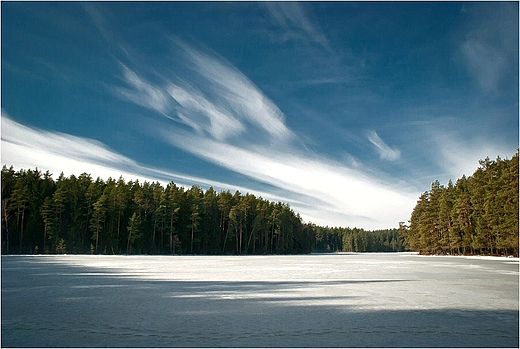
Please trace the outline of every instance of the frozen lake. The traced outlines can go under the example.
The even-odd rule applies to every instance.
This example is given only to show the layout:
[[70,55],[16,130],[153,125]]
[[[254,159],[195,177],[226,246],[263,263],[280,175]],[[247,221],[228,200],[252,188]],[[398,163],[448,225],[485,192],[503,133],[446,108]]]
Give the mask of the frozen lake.
[[345,254],[282,256],[1,256],[2,286],[2,347],[239,347],[519,347],[519,259],[420,256],[404,253],[390,254]]

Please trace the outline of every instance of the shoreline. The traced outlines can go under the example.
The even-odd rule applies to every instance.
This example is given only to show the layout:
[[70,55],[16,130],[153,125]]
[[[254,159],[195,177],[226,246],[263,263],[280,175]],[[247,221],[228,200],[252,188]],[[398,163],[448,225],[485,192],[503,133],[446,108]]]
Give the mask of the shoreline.
[[451,255],[435,254],[423,255],[425,254],[420,254],[417,252],[395,252],[398,253],[408,253],[408,255],[416,255],[420,257],[447,258],[452,258],[475,259],[489,260],[508,261],[516,261],[516,262],[520,261],[520,257],[508,256],[500,256],[478,255]]
[[390,255],[413,256],[417,256],[427,258],[456,258],[473,259],[490,260],[505,261],[520,262],[520,258],[511,256],[498,256],[476,255],[441,255],[439,254],[423,255],[413,251],[409,251],[407,252],[337,252],[321,253],[299,254],[278,254],[256,255],[251,254],[247,255],[192,255],[188,254],[178,255],[164,255],[130,254],[67,254],[69,253],[61,254],[4,254],[0,255],[0,258],[11,256],[27,257],[34,256],[48,257],[65,256],[87,256],[136,257],[191,257],[222,257],[226,256],[231,257],[251,257],[288,256],[304,256],[343,255]]

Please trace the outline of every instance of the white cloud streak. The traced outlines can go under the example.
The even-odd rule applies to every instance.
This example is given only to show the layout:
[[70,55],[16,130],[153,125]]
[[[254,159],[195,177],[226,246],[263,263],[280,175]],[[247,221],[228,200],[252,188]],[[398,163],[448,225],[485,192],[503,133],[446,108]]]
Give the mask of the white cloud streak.
[[412,190],[385,183],[364,174],[361,167],[355,170],[296,146],[297,135],[286,126],[283,112],[247,78],[234,67],[217,58],[185,46],[184,50],[193,68],[193,77],[190,81],[169,75],[160,76],[161,83],[154,83],[122,64],[121,69],[126,86],[115,88],[116,93],[122,98],[136,105],[147,108],[178,122],[153,130],[154,136],[160,135],[165,141],[196,156],[251,178],[253,188],[256,182],[265,183],[275,188],[266,192],[215,181],[147,167],[113,151],[97,141],[55,132],[49,132],[25,127],[6,117],[2,117],[2,163],[21,168],[37,168],[67,175],[87,172],[94,176],[146,180],[157,180],[164,184],[172,180],[183,186],[210,184],[217,189],[236,189],[269,199],[287,202],[308,221],[323,225],[340,226],[355,226],[371,229],[395,227],[399,221],[407,221],[418,195]]
[[492,143],[487,139],[478,136],[474,138],[463,137],[455,131],[449,132],[434,129],[430,129],[429,134],[432,140],[434,147],[437,151],[435,160],[444,171],[447,178],[439,179],[446,183],[451,178],[454,182],[463,175],[470,176],[473,174],[479,165],[479,160],[484,160],[488,155],[493,161],[498,156],[502,157],[507,156],[511,157],[514,153],[516,149],[510,149],[496,141]]
[[268,11],[272,21],[276,25],[282,28],[284,31],[283,41],[291,39],[311,43],[316,43],[332,53],[332,48],[325,34],[309,19],[300,3],[296,2],[264,2],[263,4]]
[[518,5],[513,3],[497,3],[477,5],[467,12],[470,19],[471,26],[464,40],[460,45],[460,51],[468,71],[477,81],[481,89],[487,92],[500,93],[501,82],[510,69],[512,65],[518,65]]
[[232,112],[235,118],[239,119],[242,118],[267,131],[270,136],[279,139],[288,140],[293,134],[285,125],[284,121],[285,117],[279,108],[270,100],[245,76],[235,68],[225,62],[221,59],[214,58],[185,44],[179,43],[187,54],[191,61],[195,66],[194,70],[199,74],[202,79],[200,82],[210,90],[210,94],[217,97],[223,105],[227,106],[227,110]]
[[105,17],[105,16],[101,11],[94,3],[90,2],[84,2],[80,4],[91,18],[96,27],[107,42],[114,42],[113,37],[109,28],[109,22]]
[[128,100],[143,107],[158,111],[165,116],[169,112],[169,106],[167,96],[161,88],[147,81],[140,77],[133,71],[123,64],[120,64],[123,71],[124,78],[126,82],[131,88],[121,87],[117,88],[116,92],[123,97]]
[[[101,143],[94,140],[87,140],[83,138],[61,133],[36,130],[17,123],[4,114],[2,117],[2,159],[3,163],[12,164],[18,164],[22,166],[31,166],[38,163],[38,161],[43,155],[48,156],[54,160],[61,159],[72,159],[77,158],[82,160],[82,162],[91,162],[101,164],[118,164],[121,166],[136,166],[133,161],[109,150]],[[45,163],[53,163],[46,160]]]
[[195,184],[204,187],[212,186],[217,190],[239,190],[244,193],[249,192],[274,200],[287,200],[287,198],[264,192],[209,179],[175,173],[143,165],[115,152],[99,141],[58,132],[51,132],[25,126],[15,121],[2,112],[1,129],[1,159],[2,165],[12,166],[16,169],[38,169],[44,172],[48,170],[55,175],[62,172],[66,175],[79,175],[85,172],[93,176],[102,178],[106,180],[110,177],[118,179],[121,175],[126,180],[153,181],[157,181],[164,185],[172,181],[181,186],[188,188]]
[[506,63],[504,55],[500,51],[495,49],[489,45],[474,38],[468,40],[460,47],[463,53],[467,62],[468,69],[476,78],[481,88],[487,91],[496,91],[500,80],[503,74]]
[[[246,77],[234,67],[215,55],[209,55],[182,43],[176,43],[183,49],[192,73],[188,83],[177,76],[161,76],[164,85],[154,85],[141,79],[136,82],[136,73],[123,72],[129,86],[134,86],[132,91],[123,95],[124,99],[133,96],[137,105],[144,105],[160,113],[169,110],[189,128],[183,128],[174,123],[153,131],[154,135],[161,134],[164,140],[205,160],[280,189],[288,200],[298,198],[301,202],[291,203],[294,209],[302,214],[303,218],[323,225],[354,226],[375,229],[397,226],[397,222],[407,220],[416,200],[416,194],[407,188],[392,187],[351,168],[307,151],[294,145],[298,137],[286,126],[284,113]],[[375,133],[372,139],[385,159],[394,160],[399,158],[400,152],[387,146]],[[150,96],[166,94],[172,99],[166,107]]]
[[379,136],[376,132],[372,130],[368,134],[368,138],[370,142],[374,145],[376,150],[379,154],[382,160],[394,161],[399,159],[401,155],[400,149],[392,148],[385,143]]
[[176,132],[175,135],[165,130],[162,135],[173,144],[207,160],[255,179],[283,189],[291,193],[295,193],[309,197],[305,206],[299,204],[294,207],[304,218],[323,225],[358,226],[375,229],[396,226],[399,220],[407,220],[416,200],[416,194],[406,190],[391,187],[340,164],[322,159],[307,153],[288,152],[282,149],[274,149],[269,147],[248,149]]
[[285,125],[285,116],[275,104],[270,100],[246,77],[231,65],[192,48],[182,42],[177,42],[191,63],[191,69],[196,75],[186,79],[163,76],[164,83],[160,84],[152,83],[121,63],[123,78],[127,86],[114,88],[117,95],[140,106],[156,111],[173,120],[181,122],[191,128],[199,134],[205,134],[215,139],[223,141],[243,133],[249,124],[253,125],[258,133],[264,133],[272,140],[288,141],[295,136]]
[[231,116],[229,111],[222,107],[217,106],[202,95],[202,93],[193,88],[187,89],[171,83],[167,88],[167,93],[180,105],[177,109],[177,113],[179,117],[184,123],[200,133],[204,131],[219,140],[224,140],[234,135],[237,135],[244,131],[245,127],[239,120]]

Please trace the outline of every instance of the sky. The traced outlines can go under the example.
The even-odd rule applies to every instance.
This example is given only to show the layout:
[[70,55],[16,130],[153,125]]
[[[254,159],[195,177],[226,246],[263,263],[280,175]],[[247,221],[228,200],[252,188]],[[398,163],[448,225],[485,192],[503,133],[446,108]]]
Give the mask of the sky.
[[55,178],[62,172],[67,176],[88,173],[94,178],[157,181],[165,185],[171,181],[188,188],[194,185],[254,194],[269,200],[287,202],[305,221],[321,225],[378,229],[393,228],[408,220],[419,197],[437,179],[443,184],[474,173],[481,158],[511,158],[519,146],[519,19],[518,2],[303,2],[50,2],[1,2],[1,155],[2,165],[52,172]]

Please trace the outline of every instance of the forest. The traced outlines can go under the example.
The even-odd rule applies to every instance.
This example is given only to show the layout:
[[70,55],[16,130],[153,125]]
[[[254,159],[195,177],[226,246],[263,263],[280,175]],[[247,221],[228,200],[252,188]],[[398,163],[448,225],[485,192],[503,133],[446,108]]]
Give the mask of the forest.
[[413,211],[408,225],[403,222],[398,229],[369,231],[359,228],[325,227],[306,222],[285,203],[270,201],[248,193],[224,191],[218,192],[211,187],[205,191],[197,185],[187,189],[170,182],[165,188],[158,182],[144,182],[93,178],[87,173],[65,177],[62,173],[55,181],[49,172],[43,173],[37,170],[15,170],[4,165],[2,169],[1,196],[2,254],[76,253],[85,254],[293,254],[339,252],[384,252],[417,251],[422,254],[463,254],[518,255],[519,209],[518,151],[511,159],[481,160],[479,166],[472,176],[459,178],[455,185],[450,181],[445,187],[437,181],[432,182],[431,189],[421,195]]
[[408,225],[400,224],[400,234],[404,240],[407,248],[422,254],[443,254],[458,255],[463,254],[478,255],[512,255],[518,257],[519,249],[519,156],[518,151],[510,160],[498,158],[494,161],[487,158],[479,162],[479,166],[472,176],[459,178],[454,185],[450,180],[446,186],[442,185],[437,181],[433,182],[430,190],[423,193],[420,197],[413,211]]
[[350,228],[313,226],[313,231],[315,238],[315,245],[313,252],[321,253],[332,252],[402,252],[406,250],[404,243],[401,238],[399,229],[392,229],[369,231],[358,228]]
[[16,170],[3,166],[2,171],[2,254],[78,253],[83,254],[298,254],[316,252],[355,251],[399,251],[404,249],[398,235],[398,229],[371,232],[360,229],[319,227],[311,223],[304,223],[299,215],[292,210],[288,204],[270,201],[237,191],[233,194],[229,191],[216,192],[212,187],[205,191],[197,186],[186,189],[171,182],[165,187],[157,182],[126,181],[121,177],[117,180],[110,178],[105,181],[99,178],[95,180],[87,173],[65,177],[62,173],[55,181],[49,172],[43,173],[37,170]]

